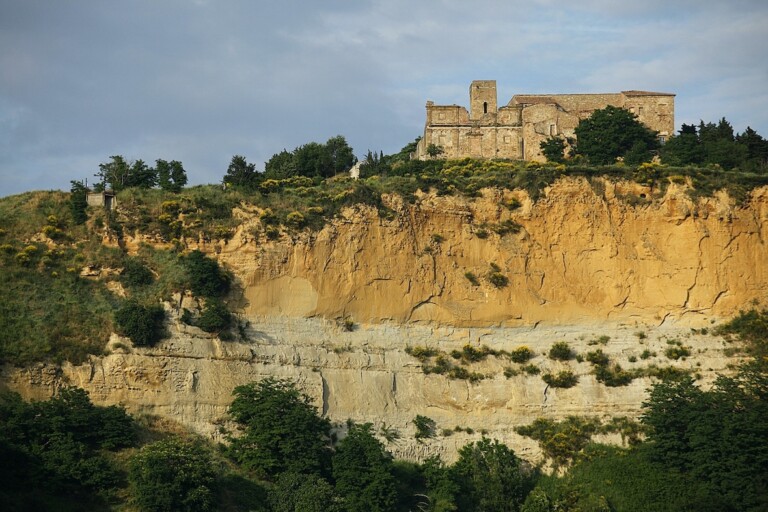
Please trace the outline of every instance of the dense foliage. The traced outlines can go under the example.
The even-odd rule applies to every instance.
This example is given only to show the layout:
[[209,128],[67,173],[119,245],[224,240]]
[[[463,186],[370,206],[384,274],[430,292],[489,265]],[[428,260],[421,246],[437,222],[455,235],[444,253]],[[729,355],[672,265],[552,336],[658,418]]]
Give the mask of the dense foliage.
[[606,165],[614,163],[619,157],[630,164],[637,164],[650,161],[652,157],[652,151],[658,148],[659,144],[655,133],[637,120],[635,115],[624,109],[612,106],[608,106],[603,109],[595,110],[588,118],[581,120],[574,131],[577,137],[576,153],[587,158],[589,162],[595,165]]
[[0,395],[0,451],[3,462],[0,471],[0,503],[4,503],[5,510],[32,510],[100,508],[109,495],[109,491],[120,484],[120,473],[105,452],[132,446],[136,439],[132,420],[121,407],[95,407],[82,389],[66,388],[48,401],[28,403],[23,401],[18,394],[6,392]]
[[768,142],[756,132],[749,127],[741,134],[734,134],[731,124],[723,117],[717,124],[700,122],[699,126],[683,124],[677,135],[670,138],[662,148],[661,154],[663,163],[676,166],[693,165],[717,165],[724,169],[738,168],[748,171],[765,173],[768,168]]
[[165,334],[164,328],[165,312],[160,304],[143,304],[135,300],[129,300],[116,310],[114,316],[116,331],[120,334],[129,338],[137,346],[152,346],[163,338]]
[[144,189],[149,189],[159,185],[162,190],[178,193],[187,182],[186,173],[181,162],[175,160],[168,162],[162,159],[158,159],[154,168],[150,167],[141,159],[130,162],[120,155],[110,156],[110,161],[99,165],[99,170],[96,175],[99,179],[95,188],[99,190],[110,189],[116,192],[133,187]]
[[502,512],[514,512],[519,510],[535,480],[535,475],[523,468],[523,463],[506,445],[484,437],[479,441],[466,445],[459,450],[459,458],[451,470],[457,486],[456,502],[458,510],[472,512],[497,511]]
[[242,429],[241,435],[233,438],[229,450],[234,459],[247,468],[255,471],[265,477],[272,477],[288,471],[311,474],[327,474],[330,461],[330,422],[318,416],[309,398],[301,393],[290,382],[268,378],[259,382],[235,388],[234,393],[235,398],[230,407],[229,412],[233,419]]
[[372,435],[372,424],[351,425],[346,437],[336,447],[332,460],[333,472],[337,492],[343,500],[344,510],[351,512],[384,512],[393,510],[397,501],[397,492],[391,455],[384,450],[383,444]]
[[201,442],[191,442],[170,438],[143,447],[131,460],[129,468],[128,478],[132,488],[133,502],[141,511],[164,512],[200,512],[216,510],[217,473],[207,448]]
[[331,138],[324,144],[311,142],[296,148],[291,153],[285,150],[273,156],[265,165],[264,179],[284,179],[298,176],[327,178],[350,169],[356,161],[352,150],[344,137],[339,135]]

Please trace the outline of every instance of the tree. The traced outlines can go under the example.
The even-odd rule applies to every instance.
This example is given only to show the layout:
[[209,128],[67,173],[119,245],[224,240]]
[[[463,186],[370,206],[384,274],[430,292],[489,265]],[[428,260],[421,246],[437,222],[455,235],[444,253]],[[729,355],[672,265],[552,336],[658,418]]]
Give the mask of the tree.
[[184,186],[187,182],[187,176],[181,162],[175,160],[168,162],[159,158],[156,162],[156,166],[155,170],[159,187],[163,190],[177,193],[181,191]]
[[562,137],[550,137],[540,143],[540,148],[543,154],[549,162],[562,163],[565,161],[566,140]]
[[638,121],[635,115],[624,109],[612,106],[608,106],[603,109],[595,110],[589,118],[581,120],[575,130],[577,138],[577,153],[586,156],[592,164],[599,165],[613,164],[617,158],[624,158],[631,149],[636,146],[636,151],[640,151],[638,144],[645,146],[644,152],[650,160],[651,151],[656,150],[658,146],[657,134]]
[[689,125],[683,124],[680,129],[677,136],[672,137],[662,146],[661,151],[662,161],[666,164],[676,166],[680,166],[694,164],[701,164],[704,159],[703,151],[701,145],[695,125]]
[[265,165],[265,178],[274,179],[284,179],[297,175],[296,160],[295,154],[283,149],[280,153],[274,154]]
[[218,262],[206,256],[198,250],[194,250],[187,255],[182,257],[182,262],[187,274],[188,280],[188,285],[193,294],[203,297],[219,297],[224,295],[230,290],[231,279],[229,275],[219,266]]
[[434,159],[435,158],[443,154],[444,154],[444,148],[441,146],[432,143],[427,146],[426,151],[429,156]]
[[447,467],[438,456],[432,456],[425,460],[421,467],[425,480],[427,492],[428,506],[427,510],[431,512],[451,512],[457,510],[456,497],[459,491],[459,486],[452,477],[451,468]]
[[[28,475],[26,486],[32,485],[51,493],[63,495],[77,495],[87,491],[102,491],[118,486],[119,475],[109,460],[102,454],[102,450],[113,450],[134,445],[135,435],[133,422],[123,409],[115,406],[99,407],[92,404],[86,391],[78,388],[68,387],[62,389],[58,395],[46,401],[29,403],[24,402],[18,394],[7,392],[0,394],[0,449],[3,453],[4,465],[19,464]],[[20,494],[19,490],[5,488],[13,494]],[[0,497],[6,498],[6,493],[0,490]],[[0,485],[0,489],[4,488],[4,480]]]
[[242,430],[240,436],[232,438],[229,453],[240,463],[266,477],[273,477],[287,471],[305,474],[322,474],[327,470],[330,452],[329,443],[330,423],[319,416],[309,397],[299,392],[291,382],[270,378],[258,382],[236,387],[233,392],[235,397],[229,408],[229,414]]
[[717,124],[700,122],[698,129],[698,133],[704,153],[704,163],[709,164],[716,164],[725,169],[731,169],[740,165],[746,160],[747,154],[747,148],[737,143],[735,139],[733,129],[730,123],[723,117]]
[[766,140],[750,127],[747,127],[744,133],[736,136],[736,141],[746,149],[746,157],[745,168],[752,171],[765,172],[768,167],[768,140]]
[[332,460],[333,468],[333,476],[336,482],[336,490],[343,497],[345,509],[349,512],[384,512],[392,510],[397,501],[396,483],[392,471],[392,457],[372,434],[372,425],[369,423],[361,425],[352,425],[347,436],[338,445]]
[[532,486],[533,479],[523,470],[521,460],[506,445],[484,437],[479,441],[466,445],[459,450],[459,458],[452,468],[453,478],[459,488],[457,499],[459,510],[471,512],[515,512],[519,510]]
[[232,158],[223,180],[226,185],[247,188],[255,188],[260,180],[260,176],[255,168],[255,164],[249,164],[244,156],[236,155]]
[[294,152],[297,172],[298,175],[311,177],[315,176],[326,177],[330,177],[334,175],[333,162],[332,157],[326,146],[315,142],[311,142],[297,148]]
[[645,410],[642,420],[649,428],[648,438],[653,459],[674,470],[681,471],[706,484],[709,491],[722,498],[736,510],[755,511],[768,509],[768,444],[764,443],[768,436],[768,376],[765,359],[758,359],[742,366],[735,377],[719,377],[710,391],[700,390],[689,376],[675,381],[662,381],[652,388],[648,401],[643,404]]
[[149,168],[143,160],[137,160],[130,164],[120,155],[110,156],[111,162],[99,164],[99,172],[95,175],[102,179],[97,188],[103,190],[108,186],[117,193],[125,188],[134,187],[148,189],[154,187],[157,183],[157,175],[155,169]]
[[87,200],[88,188],[80,181],[71,181],[71,190],[69,202],[70,209],[74,223],[78,225],[84,224],[88,220],[87,211]]
[[141,449],[130,461],[128,477],[132,490],[133,501],[141,511],[166,512],[185,511],[190,512],[216,510],[216,473],[210,455],[201,443],[187,442],[172,438],[148,445]]
[[325,145],[331,161],[331,169],[332,175],[347,171],[356,163],[356,159],[351,148],[343,136],[338,135],[329,139]]
[[125,183],[129,181],[130,167],[122,155],[114,155],[110,157],[111,162],[99,164],[99,171],[95,176],[100,178],[99,189],[103,190],[108,187],[112,188],[116,192],[126,187]]
[[114,317],[117,333],[128,337],[137,346],[152,346],[163,338],[165,334],[163,326],[165,317],[165,313],[161,305],[144,305],[133,299],[127,301],[115,312]]
[[334,490],[333,486],[320,476],[288,472],[280,475],[277,479],[275,487],[271,490],[269,498],[273,512],[343,512],[343,508]]
[[220,332],[230,327],[232,320],[232,315],[225,305],[221,300],[214,298],[208,298],[196,325],[204,331],[209,333]]

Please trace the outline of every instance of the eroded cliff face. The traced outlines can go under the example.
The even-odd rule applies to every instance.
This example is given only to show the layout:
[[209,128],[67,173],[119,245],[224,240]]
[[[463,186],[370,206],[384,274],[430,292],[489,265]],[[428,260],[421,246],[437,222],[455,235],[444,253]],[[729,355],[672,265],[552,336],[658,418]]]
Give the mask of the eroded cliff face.
[[[245,221],[237,235],[221,251],[219,258],[237,273],[245,288],[245,314],[335,318],[348,316],[360,323],[400,323],[426,322],[457,326],[563,324],[636,320],[660,323],[667,320],[695,324],[714,317],[727,317],[751,301],[765,299],[768,288],[765,241],[768,235],[768,189],[755,191],[745,206],[737,207],[723,194],[694,203],[679,186],[672,185],[662,197],[651,200],[655,191],[636,184],[615,184],[599,180],[594,188],[586,179],[561,179],[544,196],[534,204],[523,191],[485,191],[482,198],[471,200],[449,197],[424,196],[414,205],[404,205],[395,197],[388,204],[396,213],[391,220],[380,218],[373,209],[346,210],[343,217],[318,233],[257,244],[249,234],[257,220],[253,213],[242,212]],[[491,230],[510,219],[521,226],[519,233],[500,236]],[[493,263],[510,283],[498,289],[487,281]],[[522,206],[511,212],[503,203],[515,198]],[[466,276],[469,271],[482,283],[475,287]]]
[[[524,457],[536,458],[536,445],[512,430],[541,416],[560,419],[570,415],[637,416],[651,379],[642,377],[623,387],[608,387],[596,381],[589,362],[557,362],[544,355],[555,341],[567,341],[581,356],[598,347],[626,369],[673,365],[697,373],[706,385],[732,361],[724,355],[722,338],[690,330],[730,316],[753,301],[768,297],[765,241],[768,234],[768,190],[755,190],[745,205],[738,207],[723,195],[693,203],[680,187],[671,186],[662,197],[637,184],[590,183],[582,179],[560,180],[534,204],[523,191],[487,191],[475,200],[425,195],[413,206],[390,197],[387,204],[395,213],[385,219],[369,208],[352,209],[318,233],[300,233],[274,241],[253,238],[259,223],[257,210],[239,210],[244,224],[226,245],[202,247],[234,271],[242,290],[241,311],[249,323],[246,342],[224,342],[178,321],[178,313],[194,299],[186,297],[167,305],[171,338],[150,349],[122,348],[130,343],[113,336],[109,354],[82,365],[41,365],[24,369],[3,368],[2,381],[27,397],[44,398],[66,383],[87,389],[96,403],[123,403],[131,412],[167,416],[216,439],[225,425],[233,387],[270,375],[295,380],[331,420],[342,423],[349,418],[399,432],[400,439],[387,446],[398,456],[416,459],[438,452],[451,461],[459,447],[485,433],[506,442]],[[576,387],[556,390],[503,357],[490,357],[467,368],[483,376],[477,383],[423,372],[421,362],[406,353],[406,347],[430,347],[447,354],[466,345],[509,351],[526,344],[537,355],[531,362],[544,373],[569,368],[580,378]],[[417,443],[412,420],[419,414],[435,419],[438,430],[436,438]],[[672,339],[690,348],[691,356],[673,361],[663,355]],[[492,230],[510,219],[522,226],[519,232],[500,236]],[[509,283],[498,288],[487,280],[493,263]],[[522,206],[513,211],[503,205],[514,197]],[[350,333],[339,320],[347,318],[354,323]],[[458,426],[474,430],[442,435]],[[469,271],[479,279],[476,286],[465,276]],[[611,337],[605,345],[595,342],[601,336]]]

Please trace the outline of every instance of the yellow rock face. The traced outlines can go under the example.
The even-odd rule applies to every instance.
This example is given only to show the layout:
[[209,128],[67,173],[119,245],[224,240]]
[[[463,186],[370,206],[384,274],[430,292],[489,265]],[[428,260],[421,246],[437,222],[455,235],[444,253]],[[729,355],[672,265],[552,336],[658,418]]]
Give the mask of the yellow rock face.
[[[594,186],[584,179],[563,179],[546,192],[546,196],[534,204],[524,192],[484,191],[483,198],[473,200],[425,195],[413,206],[391,198],[389,206],[398,212],[391,220],[382,219],[373,208],[350,209],[321,232],[259,243],[245,235],[245,228],[221,251],[220,260],[235,271],[245,285],[246,315],[319,316],[329,318],[350,317],[360,323],[425,322],[456,326],[566,324],[611,320],[673,321],[694,324],[716,317],[728,317],[751,301],[764,299],[768,290],[768,259],[766,255],[768,190],[756,190],[745,205],[737,207],[724,194],[694,203],[679,186],[671,185],[664,196],[649,201],[656,191],[636,184],[613,184],[599,180]],[[510,219],[521,226],[520,232],[501,236],[491,230]],[[487,280],[494,264],[509,283],[497,288]],[[515,196],[523,205],[511,212],[501,204]],[[469,271],[481,282],[477,287],[465,276]]]

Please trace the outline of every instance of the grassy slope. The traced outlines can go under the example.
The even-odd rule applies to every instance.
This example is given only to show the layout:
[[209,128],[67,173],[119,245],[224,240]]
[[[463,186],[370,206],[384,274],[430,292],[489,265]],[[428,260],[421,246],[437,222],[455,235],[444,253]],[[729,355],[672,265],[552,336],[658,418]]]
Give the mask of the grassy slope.
[[[108,234],[118,239],[126,233],[144,233],[170,243],[178,252],[184,249],[183,239],[227,239],[239,222],[232,214],[234,207],[244,202],[262,209],[262,226],[253,233],[257,237],[275,238],[303,229],[319,229],[345,206],[362,203],[377,207],[383,215],[392,215],[382,206],[381,194],[397,193],[407,201],[415,201],[414,192],[420,189],[474,197],[485,187],[523,188],[535,199],[561,175],[631,179],[653,185],[657,198],[670,182],[690,182],[692,197],[724,188],[740,200],[755,186],[768,184],[768,176],[709,168],[672,168],[644,164],[637,168],[621,166],[599,167],[548,165],[501,161],[464,160],[456,161],[399,162],[385,175],[355,181],[342,176],[326,180],[297,177],[284,180],[266,180],[253,190],[223,190],[217,186],[195,186],[176,194],[155,190],[125,190],[118,195],[119,212],[110,218],[102,211],[91,209],[87,225],[75,226],[69,209],[68,194],[60,192],[32,192],[0,199],[0,361],[23,364],[44,360],[82,361],[88,354],[100,354],[112,329],[112,313],[122,299],[107,290],[107,281],[118,279],[116,273],[96,279],[79,276],[84,266],[120,270],[128,257],[118,249],[104,247],[100,240]],[[148,301],[167,298],[182,285],[183,279],[176,252],[144,248],[137,257],[158,277],[153,285],[129,290],[129,294]],[[595,181],[594,188],[599,193],[601,184]],[[637,203],[641,198],[624,198]]]

